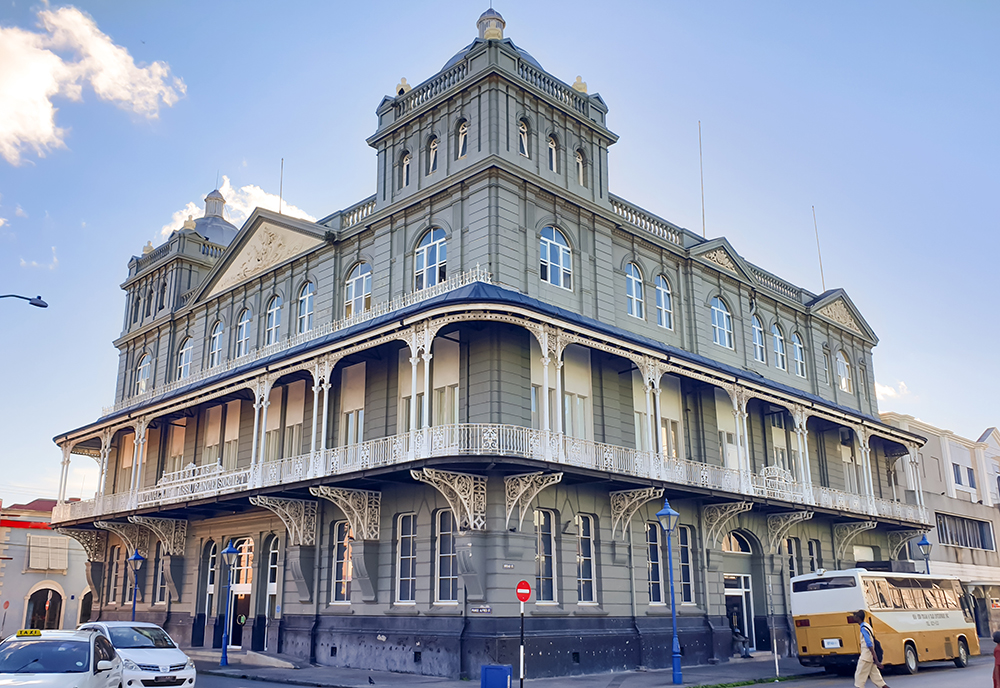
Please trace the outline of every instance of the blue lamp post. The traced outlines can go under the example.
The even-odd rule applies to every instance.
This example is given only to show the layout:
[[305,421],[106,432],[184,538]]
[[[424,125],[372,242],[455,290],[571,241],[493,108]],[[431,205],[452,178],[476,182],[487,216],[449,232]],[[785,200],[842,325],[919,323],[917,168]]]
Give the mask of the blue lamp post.
[[231,587],[233,575],[233,566],[240,551],[234,547],[232,540],[230,540],[227,546],[221,552],[222,557],[227,569],[227,581],[226,590],[224,624],[220,665],[222,667],[228,666],[228,654],[230,619],[229,620],[231,601]]
[[665,499],[663,509],[656,513],[656,517],[666,534],[669,578],[671,612],[673,633],[672,648],[672,654],[673,684],[679,685],[683,683],[681,667],[681,658],[677,627],[672,560],[672,548],[671,537],[679,518],[679,513],[671,508],[667,499]]
[[928,540],[925,533],[917,544],[925,560],[925,573],[929,575],[929,554],[933,545]]
[[131,619],[134,623],[136,614],[137,586],[137,579],[138,573],[145,559],[136,549],[131,556],[127,560],[128,563],[133,572],[132,611]]

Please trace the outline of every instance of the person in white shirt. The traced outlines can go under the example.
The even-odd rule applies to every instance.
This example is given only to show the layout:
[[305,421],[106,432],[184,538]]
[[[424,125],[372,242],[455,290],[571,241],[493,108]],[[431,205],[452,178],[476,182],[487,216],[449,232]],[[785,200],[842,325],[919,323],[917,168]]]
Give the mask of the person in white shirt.
[[874,683],[877,688],[888,688],[880,672],[883,666],[876,656],[875,649],[875,637],[872,627],[865,621],[866,615],[865,610],[859,610],[854,614],[854,618],[860,625],[861,650],[855,675],[855,688],[865,688],[869,679]]

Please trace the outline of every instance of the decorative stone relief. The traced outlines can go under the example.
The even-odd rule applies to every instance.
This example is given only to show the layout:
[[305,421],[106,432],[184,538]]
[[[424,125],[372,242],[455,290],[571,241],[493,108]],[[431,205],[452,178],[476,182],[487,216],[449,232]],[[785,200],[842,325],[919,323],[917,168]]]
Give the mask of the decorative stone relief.
[[325,486],[310,487],[310,493],[334,503],[345,515],[356,539],[360,541],[379,541],[380,523],[380,492]]
[[227,269],[219,278],[209,295],[215,295],[235,285],[251,278],[288,259],[322,243],[323,239],[272,225],[265,222],[258,228]]
[[738,514],[750,511],[754,504],[749,501],[743,501],[717,505],[704,506],[703,511],[707,533],[706,541],[713,549],[717,546],[724,533],[728,532],[728,525]]
[[535,472],[526,474],[508,476],[504,478],[506,503],[506,516],[505,527],[509,527],[509,521],[516,505],[519,511],[518,530],[521,525],[531,503],[539,493],[547,487],[560,482],[563,476],[563,472],[553,473]]
[[187,519],[179,519],[157,518],[137,516],[128,516],[129,522],[149,529],[161,543],[163,553],[172,556],[183,556],[185,552],[186,537],[188,524]]
[[834,529],[835,553],[838,562],[845,560],[847,548],[860,533],[877,527],[877,521],[867,521],[847,524],[837,524]]
[[770,515],[767,517],[767,525],[769,536],[769,546],[771,554],[778,554],[780,551],[780,546],[790,528],[797,523],[807,520],[812,519],[814,515],[814,511],[797,511]]
[[839,299],[819,309],[817,313],[858,334],[863,334],[862,330],[850,310],[842,299]]
[[486,486],[487,478],[469,474],[425,468],[421,470],[410,470],[413,479],[433,486],[445,497],[452,509],[461,530],[485,530],[486,520]]
[[731,272],[738,274],[739,272],[738,268],[725,249],[718,248],[714,250],[701,255],[701,257]]
[[63,528],[58,528],[54,530],[61,535],[70,537],[78,541],[83,547],[85,551],[89,562],[104,562],[107,539],[107,533],[102,531],[81,529]]
[[252,505],[268,509],[278,515],[285,525],[289,533],[289,546],[305,545],[310,546],[315,544],[317,517],[317,503],[312,500],[304,500],[281,498],[259,495],[248,498]]
[[651,500],[661,498],[664,492],[664,488],[654,488],[650,487],[634,490],[610,492],[609,496],[611,504],[612,520],[612,539],[614,538],[619,524],[621,524],[624,538],[632,517],[639,507]]

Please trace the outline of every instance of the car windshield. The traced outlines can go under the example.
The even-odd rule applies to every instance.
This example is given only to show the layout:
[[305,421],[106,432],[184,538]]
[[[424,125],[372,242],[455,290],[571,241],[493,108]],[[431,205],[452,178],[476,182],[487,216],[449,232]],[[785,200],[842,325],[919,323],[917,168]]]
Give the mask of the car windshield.
[[174,644],[165,631],[158,627],[109,627],[111,641],[115,648],[120,649],[164,649],[175,648]]
[[0,674],[23,673],[53,674],[58,673],[81,673],[89,670],[90,643],[83,640],[56,640],[52,639],[34,640],[12,640],[0,644]]

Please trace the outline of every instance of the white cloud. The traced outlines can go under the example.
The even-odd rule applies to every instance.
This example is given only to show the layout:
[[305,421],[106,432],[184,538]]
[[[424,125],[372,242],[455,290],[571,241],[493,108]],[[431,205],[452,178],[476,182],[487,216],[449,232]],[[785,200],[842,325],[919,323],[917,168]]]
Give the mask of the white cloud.
[[81,102],[84,85],[89,84],[99,98],[148,118],[157,118],[161,105],[172,106],[187,91],[184,81],[171,75],[168,64],[158,61],[144,67],[137,66],[129,52],[99,30],[93,19],[75,7],[63,7],[55,10],[45,9],[38,12],[39,31],[30,31],[15,27],[0,27],[0,154],[12,165],[21,164],[23,152],[30,150],[42,158],[49,150],[65,147],[66,130],[56,125],[53,98],[59,96]]
[[19,203],[16,207],[15,214],[17,217],[26,218],[28,217],[27,213],[23,210]]
[[0,227],[2,227],[5,225],[9,224],[9,222],[6,218],[0,217]]
[[51,246],[52,256],[52,261],[47,264],[43,264],[36,261],[26,261],[23,257],[19,259],[21,268],[39,268],[51,270],[55,270],[58,266],[59,262],[56,253],[56,246]]
[[909,395],[909,391],[907,385],[901,381],[897,387],[875,383],[877,398],[879,402],[885,402],[891,400],[895,400]]
[[[223,183],[219,190],[226,200],[225,211],[227,220],[239,228],[250,216],[256,207],[277,212],[279,208],[279,195],[265,191],[257,185],[249,184],[237,188],[233,186],[228,176],[223,176]],[[160,236],[164,238],[174,231],[181,228],[185,220],[190,216],[196,219],[204,215],[204,200],[200,204],[190,201],[181,209],[173,213],[170,221],[161,228]],[[314,222],[317,218],[283,200],[280,205],[281,214]]]

